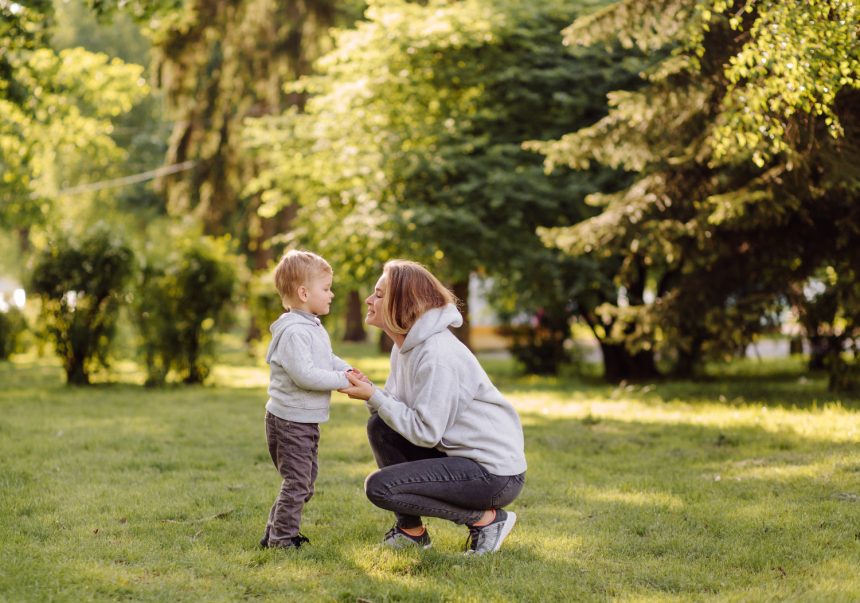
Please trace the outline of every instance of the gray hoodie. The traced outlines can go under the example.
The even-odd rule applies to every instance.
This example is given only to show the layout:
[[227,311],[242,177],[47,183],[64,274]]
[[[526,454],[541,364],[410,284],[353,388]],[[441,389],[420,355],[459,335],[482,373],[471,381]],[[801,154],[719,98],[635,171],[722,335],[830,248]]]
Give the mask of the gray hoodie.
[[462,317],[454,304],[426,311],[409,330],[402,347],[394,346],[391,355],[391,371],[384,390],[376,388],[368,401],[371,412],[376,412],[391,427],[415,445],[437,449],[449,455],[473,459],[491,473],[499,476],[518,475],[526,470],[523,432],[517,412],[491,382],[475,356],[447,328],[462,325]]
[[350,385],[345,372],[351,366],[333,354],[328,334],[317,317],[306,312],[290,311],[281,315],[271,326],[272,339],[265,359],[270,366],[269,399],[265,408],[278,418],[301,423],[320,423],[328,420],[331,391]]

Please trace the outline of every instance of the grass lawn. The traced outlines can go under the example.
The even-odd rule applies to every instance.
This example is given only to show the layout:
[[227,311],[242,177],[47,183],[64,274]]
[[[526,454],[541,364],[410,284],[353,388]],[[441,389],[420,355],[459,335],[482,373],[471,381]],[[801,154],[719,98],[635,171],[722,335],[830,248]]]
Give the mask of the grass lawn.
[[[860,601],[860,401],[827,394],[823,380],[801,378],[799,360],[764,365],[745,361],[720,370],[720,377],[701,383],[663,383],[615,388],[576,375],[553,379],[516,376],[507,360],[485,360],[493,379],[518,408],[524,422],[529,469],[525,491],[512,507],[521,520],[499,553],[481,558],[464,558],[465,529],[441,520],[429,520],[435,548],[427,551],[385,551],[377,544],[393,518],[370,504],[363,495],[363,479],[375,468],[364,434],[365,406],[336,393],[330,422],[323,425],[317,493],[306,508],[303,531],[313,542],[301,551],[260,550],[256,546],[279,482],[263,441],[266,367],[235,354],[230,364],[216,367],[210,387],[143,389],[134,366],[118,366],[107,383],[88,388],[65,388],[60,369],[50,359],[22,357],[0,367],[0,600],[21,602],[110,600],[169,601],[309,600],[314,601]],[[381,382],[388,362],[360,347],[337,346],[338,352]]]

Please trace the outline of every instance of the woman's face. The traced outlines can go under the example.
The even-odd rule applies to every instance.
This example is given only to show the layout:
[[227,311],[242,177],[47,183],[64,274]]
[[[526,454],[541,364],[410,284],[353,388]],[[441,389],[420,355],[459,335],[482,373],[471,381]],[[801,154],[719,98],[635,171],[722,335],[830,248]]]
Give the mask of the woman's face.
[[365,302],[368,306],[368,310],[366,316],[366,324],[372,326],[382,329],[383,327],[382,314],[383,300],[385,288],[385,276],[383,275],[377,282],[371,295],[366,298]]

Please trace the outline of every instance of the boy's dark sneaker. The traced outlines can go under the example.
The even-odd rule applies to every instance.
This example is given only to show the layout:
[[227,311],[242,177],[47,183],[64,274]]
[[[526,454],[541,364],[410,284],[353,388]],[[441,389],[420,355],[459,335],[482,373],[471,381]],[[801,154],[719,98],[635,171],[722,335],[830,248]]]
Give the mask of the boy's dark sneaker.
[[425,528],[424,533],[419,536],[413,536],[406,533],[402,529],[395,525],[385,534],[382,544],[390,548],[399,549],[415,546],[424,549],[428,549],[432,547],[432,543],[429,535],[429,531]]
[[465,553],[468,555],[481,555],[492,552],[498,551],[504,540],[513,528],[516,521],[516,514],[512,512],[507,512],[502,509],[497,509],[494,521],[487,525],[479,527],[469,526],[469,532],[470,536]]
[[311,541],[306,537],[300,533],[296,536],[285,540],[284,542],[272,543],[267,542],[267,548],[291,549],[293,548],[297,549],[301,548],[304,543],[308,543]]
[[259,542],[259,546],[262,548],[268,548],[269,544],[269,538],[270,530],[269,526],[267,526],[264,533],[263,537],[261,538]]

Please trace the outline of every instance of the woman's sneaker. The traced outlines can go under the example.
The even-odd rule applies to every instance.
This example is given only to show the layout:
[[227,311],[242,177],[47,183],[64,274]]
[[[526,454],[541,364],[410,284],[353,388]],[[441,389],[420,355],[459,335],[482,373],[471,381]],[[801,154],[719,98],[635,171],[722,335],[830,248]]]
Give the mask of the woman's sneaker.
[[512,512],[507,512],[501,509],[497,509],[494,521],[487,525],[479,527],[471,526],[469,528],[470,537],[465,554],[470,555],[481,555],[492,552],[498,551],[504,540],[513,528],[516,521],[516,514]]
[[419,547],[423,549],[428,549],[432,547],[432,543],[427,529],[419,536],[411,536],[395,525],[384,536],[382,543],[385,546],[396,549],[400,549],[415,546]]

